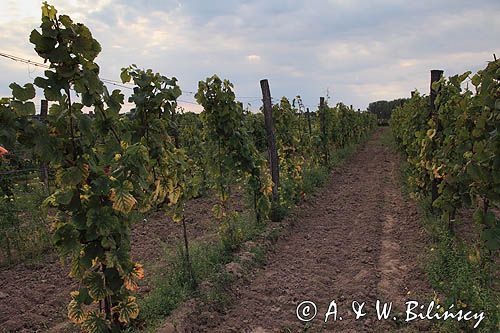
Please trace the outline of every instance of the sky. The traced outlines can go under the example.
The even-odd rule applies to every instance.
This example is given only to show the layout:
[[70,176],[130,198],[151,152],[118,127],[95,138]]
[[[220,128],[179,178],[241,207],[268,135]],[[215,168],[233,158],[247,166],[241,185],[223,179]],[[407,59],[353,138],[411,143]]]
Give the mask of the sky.
[[[494,52],[500,58],[500,0],[429,0],[411,1],[383,0],[312,0],[200,1],[166,0],[162,1],[128,0],[48,0],[57,10],[88,26],[103,48],[96,62],[101,66],[101,77],[119,81],[120,69],[131,64],[177,78],[183,92],[180,103],[186,110],[199,111],[192,93],[197,90],[198,81],[215,74],[233,81],[238,99],[255,111],[261,106],[260,79],[268,78],[273,99],[301,96],[305,105],[315,109],[321,96],[328,96],[330,106],[340,101],[364,110],[370,102],[406,97],[415,89],[427,94],[431,69],[443,69],[447,75],[479,70],[492,60]],[[35,61],[41,61],[29,41],[29,33],[40,24],[42,0],[2,0],[3,14],[0,18],[0,52],[14,55]],[[0,96],[10,96],[10,82],[24,84],[43,74],[43,69],[0,57]]]

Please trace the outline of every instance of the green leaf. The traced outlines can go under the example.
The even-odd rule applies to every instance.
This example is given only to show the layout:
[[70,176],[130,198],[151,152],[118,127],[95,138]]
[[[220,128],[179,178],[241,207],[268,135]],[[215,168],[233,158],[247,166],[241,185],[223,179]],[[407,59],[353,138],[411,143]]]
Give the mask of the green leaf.
[[487,229],[483,230],[482,235],[481,235],[484,241],[485,239],[485,247],[491,251],[496,251],[500,249],[500,235],[498,231],[492,228],[489,229]]
[[131,78],[131,77],[128,71],[130,69],[126,68],[123,68],[121,72],[120,76],[122,83],[126,83],[130,82]]
[[67,223],[63,223],[56,226],[56,230],[54,236],[54,242],[57,247],[62,254],[65,255],[72,253],[77,253],[80,249],[79,236],[79,232],[71,224]]
[[484,224],[488,225],[489,226],[495,226],[496,222],[496,218],[493,212],[489,211],[484,215]]
[[24,87],[22,87],[16,83],[11,83],[9,86],[12,90],[13,97],[18,100],[23,102],[33,98],[35,97],[35,90],[33,86],[33,84],[29,83],[24,85]]
[[42,36],[37,30],[33,30],[31,33],[30,38],[30,42],[35,45],[35,50],[38,54],[44,58],[46,58],[46,53],[53,49],[56,45],[57,41],[56,39],[45,36]]
[[116,247],[116,242],[112,239],[114,238],[108,237],[103,237],[101,241],[101,246],[105,249],[115,249]]
[[33,102],[27,102],[15,101],[15,100],[10,102],[12,107],[15,111],[18,116],[23,117],[29,116],[35,114],[35,106]]
[[476,74],[472,77],[471,82],[475,87],[478,87],[481,81],[481,77],[477,74]]
[[60,15],[59,18],[59,22],[61,22],[66,28],[70,28],[72,26],[73,22],[71,18],[67,15]]
[[93,301],[88,292],[88,289],[84,287],[81,287],[78,292],[78,295],[76,296],[76,300],[81,303],[87,305],[93,304],[92,303]]
[[115,267],[109,267],[109,266],[104,270],[104,274],[106,282],[111,291],[116,291],[116,292],[120,291],[123,286],[124,282],[118,271],[119,268]]
[[54,192],[55,197],[55,201],[59,204],[65,205],[69,205],[72,199],[74,194],[73,190],[60,190],[55,193]]
[[477,180],[481,178],[481,175],[479,167],[474,163],[469,163],[467,167],[467,173],[475,180]]
[[69,186],[73,186],[78,184],[82,181],[83,177],[83,175],[82,171],[79,167],[75,166],[73,166],[60,171],[59,175],[61,183]]

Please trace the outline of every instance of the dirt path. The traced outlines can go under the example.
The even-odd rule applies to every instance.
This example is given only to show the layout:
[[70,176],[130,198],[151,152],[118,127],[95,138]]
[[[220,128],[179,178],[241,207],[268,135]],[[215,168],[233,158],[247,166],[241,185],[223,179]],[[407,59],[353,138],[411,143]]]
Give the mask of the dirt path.
[[[347,164],[334,172],[328,184],[310,200],[301,204],[295,212],[293,227],[287,235],[278,241],[274,251],[268,255],[266,267],[257,271],[235,288],[236,299],[233,305],[224,313],[215,312],[201,316],[210,320],[200,320],[196,313],[188,319],[194,324],[184,324],[190,332],[367,332],[410,331],[411,325],[392,320],[377,321],[374,307],[377,299],[394,302],[394,312],[404,312],[404,302],[410,299],[419,299],[429,303],[431,299],[425,276],[418,266],[419,257],[426,245],[426,239],[423,229],[419,226],[417,212],[413,203],[407,201],[401,190],[399,182],[399,157],[383,140],[384,130],[379,130],[367,144],[360,148]],[[299,321],[296,315],[296,305],[305,300],[313,301],[317,305],[318,313],[315,319],[306,324]],[[366,303],[365,308],[367,314],[363,319],[355,320],[350,307],[353,300]],[[333,321],[333,316],[324,324],[325,314],[332,299],[336,301],[339,313],[343,320]],[[412,330],[428,330],[428,323],[422,321]]]

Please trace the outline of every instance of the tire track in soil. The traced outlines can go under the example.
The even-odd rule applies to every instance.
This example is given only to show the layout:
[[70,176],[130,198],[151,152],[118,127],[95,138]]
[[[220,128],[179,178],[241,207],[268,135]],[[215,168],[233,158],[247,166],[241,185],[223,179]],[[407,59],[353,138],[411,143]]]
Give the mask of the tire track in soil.
[[[418,215],[415,205],[407,200],[401,191],[399,180],[399,157],[391,148],[381,142],[381,138],[385,130],[380,128],[367,143],[359,149],[345,165],[334,171],[328,184],[310,200],[301,204],[295,211],[290,231],[277,242],[274,250],[268,256],[265,268],[256,272],[233,288],[236,300],[224,313],[215,312],[189,315],[189,323],[182,323],[187,332],[302,332],[305,326],[295,317],[296,305],[305,300],[313,300],[318,307],[318,315],[309,325],[307,332],[371,332],[408,331],[410,325],[404,324],[399,327],[391,321],[377,321],[374,306],[377,299],[394,302],[393,308],[402,311],[405,300],[417,298],[429,302],[430,287],[424,274],[417,264],[427,242],[425,234],[418,222]],[[367,316],[356,321],[350,309],[353,299],[366,303]],[[336,300],[342,320],[323,322],[331,300]],[[414,330],[428,330],[428,324],[421,322]]]

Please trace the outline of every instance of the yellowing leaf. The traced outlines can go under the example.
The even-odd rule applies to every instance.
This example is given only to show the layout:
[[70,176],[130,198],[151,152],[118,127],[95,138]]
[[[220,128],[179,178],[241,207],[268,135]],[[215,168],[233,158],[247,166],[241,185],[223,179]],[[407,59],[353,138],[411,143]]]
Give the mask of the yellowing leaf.
[[143,279],[144,277],[144,270],[142,265],[138,263],[136,263],[133,270],[127,275],[124,278],[124,284],[125,288],[129,290],[134,291],[138,289],[138,285],[137,283],[138,281]]
[[85,182],[88,178],[90,173],[90,168],[89,164],[84,164],[82,168],[82,178]]
[[57,11],[54,6],[50,5],[47,4],[47,2],[43,2],[42,9],[42,17],[48,17],[50,20],[54,20],[56,16],[57,12]]
[[91,196],[87,195],[80,194],[80,200],[83,202],[88,202],[90,198],[90,197]]
[[175,186],[173,179],[169,178],[167,181],[167,190],[168,192],[172,192],[174,190]]
[[99,313],[95,311],[92,311],[88,313],[87,317],[83,323],[81,327],[84,332],[89,333],[108,333],[110,330],[110,325],[109,321],[105,319],[104,313]]
[[271,194],[272,193],[272,189],[273,189],[272,185],[268,185],[264,190],[263,193],[267,195]]
[[138,317],[139,311],[139,307],[136,301],[136,297],[129,296],[125,301],[119,302],[117,306],[113,307],[112,311],[119,314],[119,321],[125,324]]
[[85,270],[85,266],[84,266],[79,258],[79,256],[76,256],[72,259],[71,264],[71,269],[69,275],[71,277],[75,278],[80,277],[84,274]]
[[443,174],[440,174],[440,172],[443,167],[443,165],[440,166],[436,168],[436,167],[433,168],[433,172],[434,178],[439,179],[445,178],[444,172]]
[[134,273],[139,281],[143,279],[145,274],[144,275],[144,270],[142,265],[138,263],[136,263],[134,269]]
[[75,297],[73,291],[72,296],[73,298],[68,305],[67,310],[68,308],[68,317],[72,322],[76,324],[80,324],[84,322],[86,318],[86,314],[82,307],[82,304],[75,299],[78,295],[78,291]]
[[173,190],[174,191],[169,192],[168,196],[169,200],[169,205],[173,205],[177,204],[178,201],[181,195],[181,189],[178,187]]
[[161,183],[159,179],[155,181],[155,189],[152,195],[152,201],[155,202],[159,201],[163,201],[165,194],[164,190]]
[[175,213],[172,218],[175,223],[178,223],[182,221],[182,215],[180,214]]
[[137,201],[127,190],[123,189],[112,189],[110,199],[113,203],[112,207],[117,211],[124,213],[129,213],[134,207],[137,203]]
[[83,282],[87,288],[90,296],[95,300],[101,300],[105,298],[108,294],[105,286],[105,282],[103,277],[101,273],[93,272],[88,274],[88,275],[84,277]]

